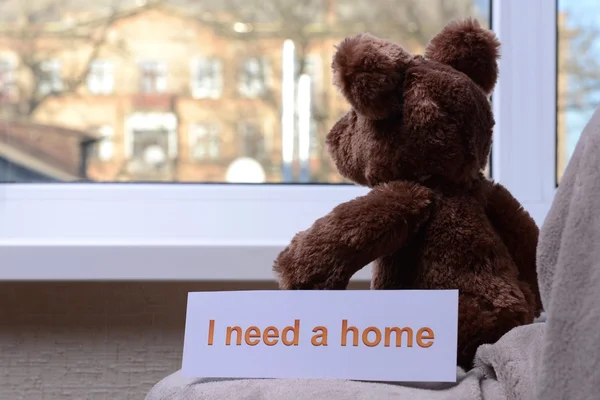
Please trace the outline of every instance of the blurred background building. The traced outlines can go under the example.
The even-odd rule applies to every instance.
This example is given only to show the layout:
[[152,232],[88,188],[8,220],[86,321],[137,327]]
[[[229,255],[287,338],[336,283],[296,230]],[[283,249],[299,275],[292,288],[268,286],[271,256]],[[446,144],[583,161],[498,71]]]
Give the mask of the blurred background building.
[[[87,181],[262,182],[302,182],[331,183],[342,182],[327,154],[323,141],[330,126],[349,108],[331,82],[330,62],[336,45],[343,37],[363,30],[399,42],[413,52],[421,52],[429,40],[448,20],[475,15],[484,25],[489,25],[489,3],[481,0],[405,0],[398,3],[363,0],[224,0],[219,2],[183,0],[99,0],[92,4],[81,0],[38,0],[34,1],[4,0],[0,5],[0,120],[6,123],[2,131],[2,146],[18,146],[20,156],[0,150],[0,179],[4,181]],[[585,19],[584,7],[570,7],[559,4],[558,26],[557,123],[556,175],[559,181],[581,129],[599,99],[598,25]],[[40,164],[53,157],[61,164],[59,153],[70,146],[77,146],[80,159],[68,161],[78,165],[78,174],[40,173]],[[10,128],[15,122],[33,124],[28,135]]]
[[[325,151],[324,138],[329,128],[349,108],[331,82],[330,62],[337,43],[347,35],[364,30],[402,43],[410,50],[418,53],[447,21],[472,14],[487,24],[487,7],[480,9],[471,0],[443,1],[404,1],[401,5],[363,0],[306,0],[294,3],[286,0],[166,1],[96,1],[93,5],[82,0],[30,2],[29,8],[14,0],[3,2],[0,26],[0,114],[4,121],[37,124],[29,135],[20,133],[20,149],[30,157],[6,157],[2,163],[4,181],[41,181],[50,180],[221,182],[230,180],[256,182],[342,182]],[[37,160],[48,144],[42,127],[47,127],[59,153],[71,146],[79,148],[78,172],[75,176],[39,175],[25,159]],[[4,143],[14,141],[9,124],[4,126]],[[31,168],[29,176],[21,172]]]

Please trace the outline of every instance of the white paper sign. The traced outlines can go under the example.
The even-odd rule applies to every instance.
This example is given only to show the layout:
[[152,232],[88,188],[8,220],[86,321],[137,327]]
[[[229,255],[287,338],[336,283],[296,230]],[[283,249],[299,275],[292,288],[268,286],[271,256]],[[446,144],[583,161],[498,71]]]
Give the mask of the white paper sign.
[[456,380],[456,359],[458,308],[458,290],[416,290],[412,291],[364,290],[316,291],[241,291],[189,293],[183,357],[182,374],[189,377],[270,378],[324,378],[383,381],[429,381],[452,382]]

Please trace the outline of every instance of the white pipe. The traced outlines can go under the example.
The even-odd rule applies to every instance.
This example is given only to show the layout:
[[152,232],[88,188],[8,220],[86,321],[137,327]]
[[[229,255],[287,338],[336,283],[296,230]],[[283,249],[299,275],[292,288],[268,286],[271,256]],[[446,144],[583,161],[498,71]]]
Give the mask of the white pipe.
[[311,109],[311,79],[309,75],[304,74],[299,77],[297,99],[298,111],[298,115],[299,159],[300,163],[303,164],[307,163],[309,159],[310,145]]
[[282,74],[282,124],[282,157],[284,163],[292,163],[294,151],[294,119],[295,97],[295,46],[293,40],[286,40],[283,45]]

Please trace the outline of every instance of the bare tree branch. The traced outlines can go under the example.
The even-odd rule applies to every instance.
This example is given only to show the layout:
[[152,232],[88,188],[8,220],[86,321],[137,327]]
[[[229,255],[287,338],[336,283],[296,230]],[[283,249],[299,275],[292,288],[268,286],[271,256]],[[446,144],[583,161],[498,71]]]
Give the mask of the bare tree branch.
[[[88,78],[93,63],[109,45],[123,51],[119,44],[113,45],[108,43],[108,33],[111,27],[120,20],[134,16],[162,4],[164,0],[151,0],[140,6],[124,10],[120,8],[118,2],[113,0],[107,4],[108,14],[68,24],[59,20],[64,19],[64,13],[72,2],[60,0],[29,1],[7,10],[0,3],[0,10],[18,12],[17,24],[4,24],[0,30],[0,38],[13,49],[18,60],[19,73],[28,77],[28,85],[18,81],[15,84],[19,93],[20,105],[15,108],[16,114],[13,118],[28,118],[51,99],[75,95]],[[64,81],[61,89],[41,90],[47,82],[48,74],[44,69],[44,63],[70,51],[79,52],[85,49],[86,54],[75,62],[75,72],[62,77]],[[59,18],[58,22],[52,22],[54,18]]]
[[599,102],[600,92],[600,48],[597,43],[600,36],[600,26],[578,26],[573,29],[570,25],[569,15],[565,15],[563,22],[559,28],[558,49],[558,65],[559,85],[558,108],[559,112],[576,111],[587,111],[596,107]]

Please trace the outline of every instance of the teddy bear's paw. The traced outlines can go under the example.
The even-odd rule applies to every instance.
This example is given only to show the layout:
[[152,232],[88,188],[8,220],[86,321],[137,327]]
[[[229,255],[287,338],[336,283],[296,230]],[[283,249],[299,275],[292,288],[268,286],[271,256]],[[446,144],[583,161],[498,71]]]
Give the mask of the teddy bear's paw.
[[293,247],[287,247],[279,256],[275,261],[274,270],[277,274],[280,288],[284,290],[337,290],[345,289],[350,281],[345,277],[340,277],[335,274],[330,274],[331,269],[309,256],[297,258]]
[[280,273],[279,278],[279,287],[283,290],[345,290],[349,282],[345,279],[323,279],[323,274],[314,273],[298,268],[295,273]]
[[325,282],[288,282],[282,281],[280,284],[280,289],[285,290],[344,290],[346,287],[346,285],[335,285],[333,286]]
[[390,182],[378,186],[372,191],[383,196],[398,207],[402,207],[403,214],[408,215],[418,216],[416,222],[417,227],[422,222],[428,219],[434,205],[435,193],[430,189],[417,183],[409,182]]

